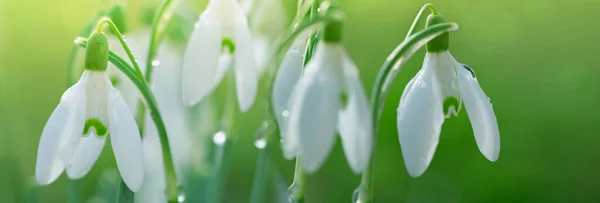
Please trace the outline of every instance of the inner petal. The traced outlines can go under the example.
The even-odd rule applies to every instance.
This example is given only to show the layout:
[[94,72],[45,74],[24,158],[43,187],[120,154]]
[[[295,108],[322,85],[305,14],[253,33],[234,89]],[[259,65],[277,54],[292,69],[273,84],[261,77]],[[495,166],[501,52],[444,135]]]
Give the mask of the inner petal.
[[83,131],[83,135],[87,135],[90,132],[96,132],[98,136],[102,136],[106,135],[108,127],[107,104],[107,96],[109,85],[111,85],[111,82],[106,72],[94,71],[90,71],[88,83],[86,90],[87,103],[86,108],[86,121],[85,126]]

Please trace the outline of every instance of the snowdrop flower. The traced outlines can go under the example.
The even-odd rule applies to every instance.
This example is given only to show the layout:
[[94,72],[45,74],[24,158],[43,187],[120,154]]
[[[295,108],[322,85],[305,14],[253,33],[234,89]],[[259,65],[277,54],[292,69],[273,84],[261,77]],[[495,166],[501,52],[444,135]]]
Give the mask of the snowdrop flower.
[[285,30],[287,25],[286,12],[282,0],[245,0],[240,3],[245,12],[249,17],[249,25],[252,32],[253,38],[257,71],[259,75],[264,71],[271,56],[275,54],[272,46],[279,35]]
[[293,90],[289,118],[289,123],[286,136],[285,145],[296,146],[288,148],[284,147],[284,151],[296,148],[296,152],[291,151],[286,153],[297,153],[302,158],[305,170],[309,173],[316,172],[328,156],[336,140],[336,131],[340,133],[345,154],[351,168],[356,173],[360,173],[366,166],[370,159],[372,143],[372,128],[371,113],[367,99],[358,74],[358,70],[347,54],[341,43],[341,22],[333,22],[324,27],[322,40],[317,46],[315,55],[306,66],[302,76]]
[[272,104],[273,108],[280,132],[281,136],[286,141],[282,144],[284,155],[287,159],[291,159],[297,156],[296,149],[297,140],[289,140],[297,138],[287,136],[287,129],[289,114],[289,107],[292,100],[291,95],[294,88],[301,76],[304,60],[304,54],[306,47],[308,36],[300,36],[295,41],[284,57],[281,64],[274,81],[272,97]]
[[[401,98],[397,114],[397,125],[399,137],[405,163],[409,173],[412,177],[417,177],[424,173],[432,159],[438,143],[442,125],[445,119],[457,115],[463,101],[471,122],[478,147],[484,156],[491,161],[496,161],[499,155],[500,143],[498,125],[489,99],[479,85],[472,69],[457,62],[448,51],[449,35],[445,33],[427,44],[427,51],[422,68],[406,87]],[[427,21],[427,26],[444,22],[442,15],[430,15]]]
[[46,185],[57,179],[65,168],[69,179],[79,179],[88,173],[102,151],[106,138],[110,134],[117,165],[124,181],[132,191],[138,191],[143,181],[143,158],[140,134],[133,116],[120,93],[113,87],[105,70],[108,62],[108,44],[105,34],[95,31],[90,37],[86,51],[85,70],[79,81],[64,93],[59,104],[50,117],[43,130],[37,154],[36,171],[36,179],[39,184]]
[[236,0],[211,0],[208,4],[206,10],[201,14],[194,30],[192,34],[184,57],[183,74],[183,93],[182,97],[185,104],[189,106],[197,103],[205,96],[212,92],[220,82],[230,66],[223,64],[221,56],[233,56],[233,67],[235,72],[236,84],[236,89],[239,107],[244,112],[248,110],[254,102],[257,89],[257,73],[252,38],[244,12]]

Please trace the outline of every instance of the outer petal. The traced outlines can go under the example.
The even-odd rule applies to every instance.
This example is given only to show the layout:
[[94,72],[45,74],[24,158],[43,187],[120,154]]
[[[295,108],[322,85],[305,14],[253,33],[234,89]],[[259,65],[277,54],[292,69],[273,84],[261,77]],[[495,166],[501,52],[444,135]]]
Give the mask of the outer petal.
[[109,127],[109,134],[110,132],[112,146],[120,173],[124,181],[131,190],[135,192],[139,189],[143,181],[144,176],[142,147],[140,135],[137,125],[131,112],[122,97],[116,89],[112,88],[109,91],[108,107]]
[[294,99],[291,106],[289,125],[288,132],[288,136],[294,137],[300,141],[300,147],[299,152],[303,160],[304,167],[308,173],[315,172],[324,162],[328,156],[333,146],[335,139],[335,131],[338,120],[338,111],[340,108],[340,83],[335,68],[339,69],[342,67],[332,67],[329,63],[330,57],[327,56],[330,47],[320,46],[314,59],[309,63],[303,76],[294,90]]
[[373,131],[370,106],[360,80],[357,69],[353,62],[346,56],[344,63],[344,73],[346,77],[346,91],[348,95],[348,102],[346,108],[340,110],[339,115],[338,131],[339,131],[342,139],[344,151],[346,155],[346,158],[354,173],[360,173],[368,163],[371,157],[372,142],[373,136]]
[[183,92],[182,96],[184,104],[189,106],[198,102],[215,88],[220,81],[217,75],[217,71],[219,64],[219,56],[221,55],[222,41],[222,36],[220,32],[220,25],[216,23],[211,13],[205,11],[200,17],[191,36],[184,58],[183,67]]
[[497,121],[490,100],[482,90],[472,72],[457,62],[454,62],[459,73],[459,85],[461,97],[465,104],[466,110],[469,116],[476,140],[478,146],[482,154],[491,161],[496,161],[498,158],[500,150],[500,139]]
[[[304,58],[303,55],[305,43],[295,43],[288,51],[284,57],[280,68],[275,79],[273,86],[273,95],[272,102],[282,137],[285,140],[290,140],[287,136],[287,129],[289,114],[289,104],[291,100],[291,94],[302,73],[303,62]],[[287,159],[291,159],[297,155],[294,153],[284,153],[284,155]]]
[[235,41],[236,49],[234,54],[236,82],[236,87],[238,102],[240,108],[243,113],[251,107],[255,100],[258,82],[256,64],[254,53],[252,37],[246,23],[242,23],[235,28]]
[[47,122],[42,132],[37,155],[36,168],[36,179],[38,184],[45,185],[50,184],[58,178],[64,169],[75,149],[83,131],[85,116],[86,103],[85,98],[85,89],[87,74],[84,73],[81,80],[76,84],[67,90],[63,95],[60,103],[54,111]]
[[101,153],[105,143],[105,136],[99,137],[94,133],[90,133],[87,137],[81,138],[75,152],[71,158],[68,164],[67,169],[67,175],[72,179],[78,179],[86,175],[90,170],[97,160]]
[[401,101],[398,110],[398,117],[397,124],[400,142],[405,163],[408,171],[411,176],[416,177],[420,176],[428,167],[434,155],[438,142],[441,129],[444,119],[441,91],[434,72],[430,67],[424,67],[424,69],[414,80],[412,87],[407,86],[404,101]]

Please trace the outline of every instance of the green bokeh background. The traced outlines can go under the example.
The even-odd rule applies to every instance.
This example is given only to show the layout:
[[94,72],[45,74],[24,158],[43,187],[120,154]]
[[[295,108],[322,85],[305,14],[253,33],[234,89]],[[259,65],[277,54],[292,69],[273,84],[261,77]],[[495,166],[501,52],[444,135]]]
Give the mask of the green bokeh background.
[[[375,202],[600,202],[600,118],[599,69],[600,22],[600,0],[508,0],[498,1],[452,0],[431,0],[448,20],[458,22],[461,29],[451,34],[451,51],[457,60],[471,66],[476,71],[480,84],[493,103],[501,132],[501,151],[499,160],[494,163],[487,161],[477,148],[466,112],[445,122],[437,151],[429,170],[420,178],[412,179],[405,169],[396,131],[396,108],[404,86],[421,67],[424,51],[420,51],[402,70],[394,83],[383,113],[375,159]],[[74,37],[100,6],[102,1],[60,0],[0,0],[0,202],[22,202],[31,195],[27,191],[33,181],[37,148],[42,128],[65,89],[67,59]],[[427,1],[393,0],[339,0],[347,15],[344,31],[344,44],[361,71],[361,78],[367,90],[371,89],[378,69],[389,53],[401,42],[417,11]],[[318,173],[309,176],[306,202],[350,202],[352,192],[360,182],[360,176],[354,175],[347,165],[339,141],[329,159]],[[254,131],[239,137],[226,187],[224,202],[247,202],[251,189],[257,150],[252,146]],[[101,172],[116,165],[108,146],[89,175],[82,179],[81,189],[86,197],[94,193]],[[66,202],[68,179],[62,175],[55,183],[37,189],[42,202]],[[140,16],[140,8],[158,2],[128,1],[128,16]],[[282,177],[289,182],[293,174],[293,161],[279,161]],[[258,117],[246,113],[242,119],[258,123]],[[194,3],[201,11],[206,1]],[[293,7],[296,1],[284,0]]]

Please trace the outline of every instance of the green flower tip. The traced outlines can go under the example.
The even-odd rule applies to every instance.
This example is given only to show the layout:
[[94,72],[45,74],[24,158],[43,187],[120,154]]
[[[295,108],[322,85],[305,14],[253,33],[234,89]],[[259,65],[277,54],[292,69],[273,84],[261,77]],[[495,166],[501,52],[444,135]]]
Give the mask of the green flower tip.
[[[440,52],[447,51],[449,47],[449,33],[446,32],[430,41],[426,46],[427,52]],[[445,23],[446,21],[441,14],[432,14],[427,17],[426,27],[428,27],[436,24]]]
[[235,43],[229,38],[224,38],[222,41],[222,52],[226,51],[230,53],[230,54],[234,54],[236,49]]
[[325,26],[323,30],[322,36],[324,41],[331,43],[336,43],[340,42],[342,38],[343,24],[343,13],[338,5],[333,3],[327,2],[323,2],[320,6],[319,11],[323,13],[327,16],[331,16],[333,20],[329,21]]
[[90,35],[88,42],[86,50],[85,63],[85,68],[88,70],[101,71],[105,71],[107,67],[108,63],[109,50],[107,37],[104,33],[95,31]]
[[119,4],[115,4],[109,11],[108,14],[110,18],[114,23],[117,27],[121,33],[126,33],[127,29],[126,25],[125,10],[124,6],[123,5],[118,3]]

